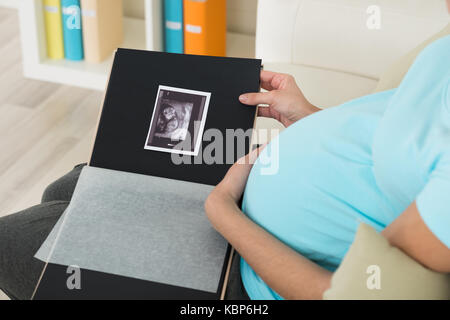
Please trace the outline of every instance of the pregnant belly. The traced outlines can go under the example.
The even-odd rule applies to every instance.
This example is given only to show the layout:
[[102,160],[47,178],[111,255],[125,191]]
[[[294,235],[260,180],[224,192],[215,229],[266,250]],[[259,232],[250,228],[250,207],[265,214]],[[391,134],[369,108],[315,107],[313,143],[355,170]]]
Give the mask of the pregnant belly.
[[[375,129],[382,113],[382,109],[360,103],[358,108],[345,105],[322,111],[298,122],[284,131],[266,148],[264,156],[257,161],[252,169],[244,195],[243,210],[250,218],[280,240],[308,258],[331,270],[337,267],[351,244],[360,222],[367,223],[381,231],[392,214],[391,209],[384,196],[377,187],[374,179],[371,152],[371,143]],[[274,173],[267,169],[266,158],[271,159],[271,168],[278,168]]]

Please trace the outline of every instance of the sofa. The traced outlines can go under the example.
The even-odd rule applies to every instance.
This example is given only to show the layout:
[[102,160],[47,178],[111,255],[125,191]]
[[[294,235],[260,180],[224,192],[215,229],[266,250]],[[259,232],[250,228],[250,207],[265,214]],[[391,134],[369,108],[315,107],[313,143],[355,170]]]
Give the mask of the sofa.
[[[256,57],[263,59],[264,69],[293,75],[306,97],[314,104],[323,108],[335,106],[352,99],[372,93],[376,88],[381,76],[388,67],[411,50],[449,24],[449,15],[447,11],[445,0],[316,0],[258,0],[256,44]],[[271,119],[258,118],[256,129],[283,129],[282,125]],[[264,143],[264,133],[257,143]]]

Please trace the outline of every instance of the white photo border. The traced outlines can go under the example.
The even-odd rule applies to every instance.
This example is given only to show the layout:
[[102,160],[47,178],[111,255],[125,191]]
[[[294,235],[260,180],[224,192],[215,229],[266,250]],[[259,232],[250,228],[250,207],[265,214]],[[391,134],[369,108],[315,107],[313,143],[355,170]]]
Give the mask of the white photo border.
[[[144,149],[148,150],[179,154],[191,156],[197,156],[200,150],[202,140],[208,112],[211,97],[212,93],[200,91],[181,88],[159,85],[155,103],[146,140],[145,141]],[[197,139],[195,142],[195,146],[194,151],[190,151],[174,149],[157,147],[152,146],[148,146],[148,142],[150,137],[152,127],[159,100],[160,94],[162,90],[177,92],[202,96],[206,98],[204,107],[200,126],[198,130],[198,134]]]

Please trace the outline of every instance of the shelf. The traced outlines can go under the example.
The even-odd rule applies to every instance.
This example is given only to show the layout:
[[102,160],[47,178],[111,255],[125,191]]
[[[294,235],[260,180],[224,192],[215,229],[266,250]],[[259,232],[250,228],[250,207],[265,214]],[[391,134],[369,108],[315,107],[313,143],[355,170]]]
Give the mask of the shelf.
[[[42,0],[22,0],[19,10],[23,56],[24,75],[29,78],[98,90],[104,90],[107,82],[112,61],[112,57],[101,63],[76,62],[65,60],[51,60],[47,59],[42,6]],[[161,32],[161,18],[158,14],[161,10],[161,0],[144,0],[146,8],[146,19],[124,18],[124,39],[123,48],[161,50],[162,45]],[[241,34],[227,33],[227,56],[234,57],[253,58],[255,54],[255,37]]]
[[[89,63],[84,61],[78,62],[66,60],[50,60],[45,58],[37,64],[29,65],[24,69],[25,77],[46,81],[59,83],[98,90],[104,90],[106,85],[107,79],[112,62],[112,57],[101,63]],[[125,40],[122,48],[146,49],[145,20],[129,18],[124,18],[124,28]]]
[[[79,62],[64,60],[51,60],[47,58],[46,47],[45,28],[43,14],[43,0],[22,0],[19,6],[19,12],[21,35],[23,64],[25,77],[46,81],[76,86],[98,90],[104,90],[112,61],[112,57],[101,63],[96,64],[83,61]],[[161,22],[153,20],[159,17],[155,14],[155,10],[159,10],[160,0],[141,0],[145,1],[146,13],[150,18],[146,19],[124,18],[124,42],[121,47],[127,48],[144,49],[158,49],[162,46],[156,42],[162,40],[154,35],[161,31],[148,22],[153,21],[157,26]]]

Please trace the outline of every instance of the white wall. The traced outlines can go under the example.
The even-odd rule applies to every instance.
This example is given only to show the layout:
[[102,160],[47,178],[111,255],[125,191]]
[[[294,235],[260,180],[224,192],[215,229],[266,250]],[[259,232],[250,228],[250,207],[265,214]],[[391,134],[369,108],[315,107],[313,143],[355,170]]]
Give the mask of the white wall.
[[0,6],[13,8],[17,8],[21,0],[0,0]]

